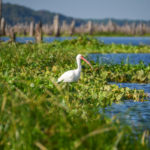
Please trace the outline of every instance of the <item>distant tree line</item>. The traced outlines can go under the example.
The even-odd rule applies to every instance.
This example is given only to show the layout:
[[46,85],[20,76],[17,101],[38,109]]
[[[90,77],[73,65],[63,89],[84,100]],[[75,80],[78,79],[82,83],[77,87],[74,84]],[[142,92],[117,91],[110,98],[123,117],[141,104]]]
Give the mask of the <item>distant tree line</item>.
[[[2,8],[1,10],[1,6],[0,4],[0,35],[4,35],[9,36],[13,38],[15,38],[15,34],[22,35],[36,36],[37,41],[41,41],[43,33],[45,35],[51,35],[55,36],[66,35],[72,36],[73,35],[87,34],[91,35],[102,34],[113,34],[134,35],[141,35],[150,34],[150,22],[140,21],[142,22],[134,21],[122,21],[118,20],[121,23],[117,24],[117,20],[110,19],[108,21],[104,20],[104,22],[102,21],[94,20],[90,20],[74,19],[70,17],[66,17],[60,14],[58,15],[54,13],[51,13],[47,11],[34,11],[31,9],[21,6],[9,4],[4,4]],[[2,15],[1,11],[2,10],[3,14],[4,15]],[[1,0],[0,0],[1,3],[3,1]]]

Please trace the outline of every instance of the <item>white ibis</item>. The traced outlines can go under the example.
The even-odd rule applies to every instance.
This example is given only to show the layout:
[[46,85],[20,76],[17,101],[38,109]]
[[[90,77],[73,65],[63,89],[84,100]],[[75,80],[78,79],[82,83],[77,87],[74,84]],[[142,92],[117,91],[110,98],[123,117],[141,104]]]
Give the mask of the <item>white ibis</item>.
[[58,79],[57,83],[60,82],[74,82],[78,81],[79,77],[80,79],[81,67],[82,69],[81,63],[81,59],[85,61],[87,64],[91,66],[91,68],[92,68],[91,64],[80,54],[79,53],[76,57],[77,65],[78,66],[77,69],[73,70],[70,70],[61,75]]

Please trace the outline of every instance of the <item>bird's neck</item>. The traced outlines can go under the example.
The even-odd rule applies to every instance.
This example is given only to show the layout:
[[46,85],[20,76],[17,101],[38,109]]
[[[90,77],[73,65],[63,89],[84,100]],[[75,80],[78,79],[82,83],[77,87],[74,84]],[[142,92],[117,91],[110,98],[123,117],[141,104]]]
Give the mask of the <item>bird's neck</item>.
[[78,65],[77,69],[80,73],[82,68],[80,59],[78,59],[77,62],[77,67]]

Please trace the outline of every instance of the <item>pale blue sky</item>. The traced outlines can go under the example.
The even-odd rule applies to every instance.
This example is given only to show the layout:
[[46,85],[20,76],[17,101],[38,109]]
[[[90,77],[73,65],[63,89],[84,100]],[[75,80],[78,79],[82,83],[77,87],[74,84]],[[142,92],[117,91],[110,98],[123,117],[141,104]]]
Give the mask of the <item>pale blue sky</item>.
[[150,0],[3,0],[4,3],[8,2],[22,5],[27,6],[34,9],[35,10],[48,10],[52,12],[61,13],[68,16],[79,18],[89,18],[98,19],[107,18],[126,19],[131,19],[146,20],[150,20]]

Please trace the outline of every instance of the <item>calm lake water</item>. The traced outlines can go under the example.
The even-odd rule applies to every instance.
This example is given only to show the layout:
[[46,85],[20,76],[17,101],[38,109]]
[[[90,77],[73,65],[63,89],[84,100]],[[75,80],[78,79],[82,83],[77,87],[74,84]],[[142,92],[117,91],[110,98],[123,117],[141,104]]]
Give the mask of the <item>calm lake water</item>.
[[149,65],[150,63],[150,53],[146,53],[130,54],[128,53],[124,54],[126,53],[122,53],[120,54],[91,54],[88,56],[90,60],[94,60],[92,61],[102,64],[121,64],[123,62],[125,64],[140,64],[138,63],[142,61],[145,65]]
[[[43,42],[45,42],[49,43],[54,41],[55,40],[61,41],[68,40],[75,38],[76,37],[44,37],[43,40]],[[35,38],[33,37],[16,37],[16,42],[23,43],[33,42],[34,43],[35,42]],[[8,41],[9,39],[9,37],[1,37],[0,39],[3,41]]]
[[97,39],[102,41],[106,44],[113,44],[111,43],[120,44],[130,45],[128,44],[133,45],[150,45],[150,37],[97,37]]
[[[105,44],[109,44],[113,43],[118,44],[124,44],[139,45],[150,45],[150,37],[94,37],[100,41],[104,42]],[[44,37],[43,40],[45,42],[51,42],[55,40],[64,41],[62,40],[77,38],[75,37]],[[31,42],[35,42],[35,38],[31,37],[18,37],[17,36],[16,41],[22,43],[26,43],[30,41]],[[7,37],[1,37],[0,39],[4,41],[8,41],[10,39]]]

